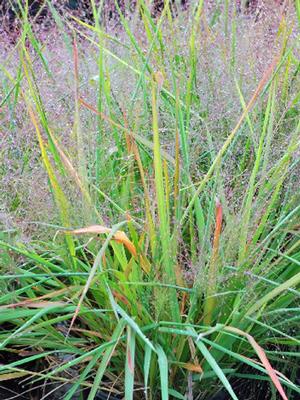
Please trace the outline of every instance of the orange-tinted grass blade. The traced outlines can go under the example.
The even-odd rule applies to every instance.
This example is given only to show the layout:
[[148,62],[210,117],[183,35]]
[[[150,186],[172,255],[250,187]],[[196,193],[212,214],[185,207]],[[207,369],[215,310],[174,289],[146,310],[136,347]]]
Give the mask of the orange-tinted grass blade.
[[187,370],[192,372],[203,373],[203,370],[201,366],[197,364],[189,363],[185,363],[181,365],[181,367]]
[[49,298],[52,298],[62,294],[66,292],[70,292],[70,291],[72,287],[66,287],[61,289],[60,289],[52,292],[45,295],[29,299],[16,303],[0,306],[0,309],[5,308],[14,308],[23,306],[25,307],[29,304],[33,304],[34,302],[38,302],[42,303],[42,300]]
[[[132,358],[130,346],[128,345],[127,348],[127,359],[128,367],[132,375],[133,373],[134,375],[134,369],[133,360]],[[128,344],[130,343],[131,330],[128,326],[127,330],[128,338]]]
[[289,400],[288,399],[282,386],[275,371],[271,365],[263,349],[255,340],[251,335],[237,328],[228,326],[223,328],[226,329],[224,330],[234,333],[236,333],[247,338],[247,339],[257,354],[263,365],[282,398],[282,399],[287,400]]
[[[92,235],[97,234],[95,235],[102,234],[112,234],[113,230],[110,228],[100,225],[92,225],[87,227],[68,231],[64,231],[65,234],[70,235],[75,235],[88,234]],[[70,324],[66,337],[68,337],[80,310],[81,305],[88,290],[93,278],[95,271],[95,265],[94,265],[82,293],[75,311]],[[122,231],[116,231],[112,236],[112,240],[116,241],[123,244],[134,257],[136,257],[137,253],[136,249],[134,245],[128,238],[126,234]]]
[[184,292],[183,291],[182,298],[180,306],[180,314],[183,315],[184,315],[187,302],[187,294],[188,293]]
[[114,290],[112,290],[112,292],[115,298],[122,302],[125,305],[130,308],[131,308],[131,304],[130,303],[125,296]]
[[129,369],[132,374],[134,373],[133,365],[131,355],[130,349],[128,347],[127,351],[127,355],[128,365]]
[[222,225],[222,214],[223,214],[222,210],[222,206],[219,200],[220,199],[216,199],[216,226],[215,230],[213,247],[214,253],[218,253],[219,241]]
[[[279,371],[273,368],[274,372],[275,370],[276,375],[280,377],[292,385],[293,385],[293,382],[289,379],[288,379],[286,375],[285,375]],[[253,363],[262,367],[264,367],[263,363],[252,358],[241,355],[242,358],[244,358],[249,361]]]
[[[67,234],[81,235],[82,234],[107,234],[111,232],[111,228],[106,227],[101,225],[92,225],[90,226],[70,231],[63,231]],[[134,257],[136,257],[137,253],[136,249],[134,245],[123,231],[117,231],[113,236],[113,240],[123,244]]]
[[[83,333],[87,335],[88,336],[95,337],[99,337],[97,338],[103,339],[104,337],[101,333],[94,331],[86,329],[80,328],[74,328],[74,326],[71,330],[71,331],[76,332]],[[66,328],[61,328],[64,329]],[[86,358],[85,360],[87,360]]]
[[34,301],[29,301],[17,303],[1,306],[0,305],[0,309],[4,309],[21,307],[32,308],[41,308],[56,307],[66,306],[67,304],[66,302],[56,301],[38,301],[32,300]]
[[222,206],[219,200],[220,199],[216,199],[216,222],[213,242],[213,246],[211,259],[209,268],[208,277],[207,297],[204,308],[204,323],[208,325],[210,324],[212,319],[212,315],[215,303],[215,298],[211,296],[215,295],[217,281],[218,269],[219,244],[222,225],[222,217],[223,215]]

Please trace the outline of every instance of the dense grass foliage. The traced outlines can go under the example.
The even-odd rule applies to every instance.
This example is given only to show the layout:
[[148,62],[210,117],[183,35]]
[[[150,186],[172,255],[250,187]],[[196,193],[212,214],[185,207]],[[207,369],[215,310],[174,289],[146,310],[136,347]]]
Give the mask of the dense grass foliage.
[[258,398],[260,390],[265,399],[296,399],[299,394],[299,323],[300,245],[299,234],[300,198],[299,46],[300,0],[262,6],[250,13],[244,3],[193,1],[188,11],[174,15],[167,0],[159,17],[152,15],[150,2],[139,0],[129,19],[116,4],[120,23],[112,29],[100,23],[101,7],[91,0],[93,24],[68,15],[65,19],[47,2],[57,26],[47,33],[36,30],[23,3],[19,2],[21,31],[16,44],[4,47],[0,67],[1,91],[0,110],[1,138],[0,288],[0,381],[22,379],[22,385],[50,385],[40,396],[45,399],[63,387],[63,399],[96,399],[100,392],[127,399],[210,399],[221,390],[231,399]]

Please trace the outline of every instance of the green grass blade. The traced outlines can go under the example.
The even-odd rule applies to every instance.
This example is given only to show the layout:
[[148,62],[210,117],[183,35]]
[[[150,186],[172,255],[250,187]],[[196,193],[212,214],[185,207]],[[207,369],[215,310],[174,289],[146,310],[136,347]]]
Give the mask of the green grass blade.
[[93,383],[92,387],[87,400],[94,400],[100,387],[101,382],[105,373],[110,360],[112,357],[116,347],[118,344],[123,331],[125,327],[125,321],[120,319],[112,335],[111,339],[115,343],[109,347],[105,352],[103,356],[95,377]]
[[150,369],[152,353],[152,349],[147,345],[145,346],[144,363],[143,367],[144,381],[144,391],[146,399],[147,400],[148,400],[148,384]]
[[223,385],[230,395],[232,399],[237,400],[239,400],[238,399],[233,390],[231,385],[226,377],[224,373],[207,348],[204,343],[200,340],[196,341],[196,345],[201,352],[204,357],[222,383]]
[[125,372],[125,400],[133,400],[134,390],[134,379],[135,359],[135,351],[136,341],[135,336],[136,334],[134,330],[129,326],[127,328],[127,347],[126,351]]
[[158,362],[160,375],[161,389],[161,399],[164,400],[168,400],[169,398],[168,383],[168,361],[165,353],[160,345],[156,345],[156,352],[158,356]]

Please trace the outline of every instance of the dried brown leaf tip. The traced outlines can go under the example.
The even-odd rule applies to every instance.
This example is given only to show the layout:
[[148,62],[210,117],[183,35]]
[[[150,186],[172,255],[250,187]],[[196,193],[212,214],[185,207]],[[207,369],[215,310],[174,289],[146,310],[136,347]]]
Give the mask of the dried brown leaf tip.
[[[107,234],[111,233],[112,229],[105,226],[99,225],[92,225],[90,226],[70,231],[66,231],[65,233],[67,233],[75,235],[88,234],[92,235]],[[113,236],[112,239],[119,243],[123,244],[131,254],[135,257],[137,256],[137,252],[135,247],[133,243],[129,239],[124,231],[116,231]]]

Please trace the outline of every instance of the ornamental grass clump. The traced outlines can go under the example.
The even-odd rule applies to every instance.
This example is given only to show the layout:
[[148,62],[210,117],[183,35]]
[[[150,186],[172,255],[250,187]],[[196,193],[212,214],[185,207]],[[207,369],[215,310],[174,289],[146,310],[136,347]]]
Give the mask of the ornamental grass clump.
[[[116,2],[120,25],[115,31],[100,22],[101,5],[91,0],[93,22],[61,16],[49,5],[57,25],[44,42],[34,28],[25,7],[20,17],[21,35],[0,65],[3,96],[0,106],[10,118],[3,118],[3,166],[0,171],[2,208],[11,224],[3,226],[0,238],[1,291],[0,335],[0,381],[16,380],[29,392],[33,386],[41,399],[59,392],[64,400],[79,398],[91,400],[104,397],[132,399],[210,399],[219,393],[226,398],[241,399],[245,396],[288,399],[297,398],[300,391],[298,380],[300,252],[299,231],[299,77],[299,1],[289,2],[271,12],[250,13],[227,1],[222,6],[196,0],[186,12],[172,13],[169,1],[165,1],[161,14],[154,17],[147,1],[138,0],[135,13],[128,19]],[[22,154],[13,161],[12,150]]]

